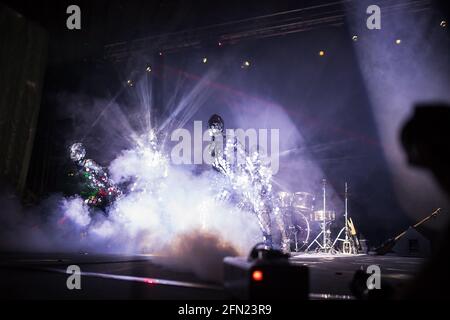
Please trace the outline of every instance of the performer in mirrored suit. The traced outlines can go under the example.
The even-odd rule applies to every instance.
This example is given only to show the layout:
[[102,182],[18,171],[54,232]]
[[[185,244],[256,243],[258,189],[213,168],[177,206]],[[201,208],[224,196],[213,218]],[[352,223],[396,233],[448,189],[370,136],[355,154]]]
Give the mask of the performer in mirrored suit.
[[221,201],[228,201],[236,205],[239,209],[251,212],[255,214],[262,232],[264,241],[268,246],[272,246],[271,215],[274,215],[275,220],[281,232],[282,240],[282,248],[286,250],[287,242],[283,220],[281,220],[280,211],[274,204],[272,197],[272,188],[271,183],[272,173],[269,167],[265,166],[261,160],[259,150],[256,150],[249,155],[236,136],[226,134],[223,120],[219,115],[215,114],[210,117],[208,123],[209,131],[211,138],[211,142],[208,147],[208,151],[212,158],[212,167],[221,174],[215,182],[218,187],[218,194],[216,198]]
[[89,206],[104,209],[109,205],[114,202],[114,200],[122,194],[121,191],[108,176],[104,169],[93,160],[91,159],[86,159],[86,149],[82,143],[74,143],[69,148],[70,159],[77,165],[77,176],[81,183],[81,190],[80,194],[85,201]]

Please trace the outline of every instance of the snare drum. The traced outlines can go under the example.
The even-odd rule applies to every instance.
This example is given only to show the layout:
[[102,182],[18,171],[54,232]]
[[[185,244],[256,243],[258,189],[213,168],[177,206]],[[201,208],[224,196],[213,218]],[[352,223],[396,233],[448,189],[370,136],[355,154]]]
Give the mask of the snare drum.
[[334,221],[336,218],[335,211],[332,211],[328,210],[324,212],[323,210],[319,210],[312,213],[310,215],[310,220],[313,221],[319,222],[326,221]]
[[297,192],[293,194],[292,199],[292,206],[300,210],[305,211],[313,211],[315,198],[313,194],[306,192]]

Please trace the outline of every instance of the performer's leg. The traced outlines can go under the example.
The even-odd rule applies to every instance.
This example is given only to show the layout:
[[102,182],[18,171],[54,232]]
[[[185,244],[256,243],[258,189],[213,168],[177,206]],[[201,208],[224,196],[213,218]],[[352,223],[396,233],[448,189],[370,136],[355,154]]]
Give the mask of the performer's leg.
[[259,226],[260,226],[263,236],[264,241],[267,246],[272,247],[273,243],[272,243],[271,222],[269,212],[266,208],[262,208],[262,209],[255,212],[257,217]]
[[291,251],[290,250],[290,242],[286,232],[286,227],[283,218],[281,210],[277,207],[273,208],[273,213],[275,221],[276,224],[280,232],[281,236],[281,247],[282,251],[287,252]]

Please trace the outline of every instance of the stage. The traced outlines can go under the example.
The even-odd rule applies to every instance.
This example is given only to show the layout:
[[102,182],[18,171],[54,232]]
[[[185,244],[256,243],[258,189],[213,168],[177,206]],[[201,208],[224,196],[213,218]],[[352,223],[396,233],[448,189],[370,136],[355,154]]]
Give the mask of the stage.
[[[1,298],[6,299],[172,299],[228,299],[232,298],[221,284],[204,282],[191,273],[175,271],[162,265],[167,257],[147,255],[100,255],[85,253],[76,254],[60,253],[35,253],[31,254],[3,253],[0,257],[0,281],[2,285]],[[351,255],[294,254],[291,258],[291,263],[307,265],[310,269],[310,299],[318,300],[329,299],[342,300],[353,299],[350,290],[350,283],[356,270],[366,270],[369,265],[378,265],[381,269],[382,285],[387,284],[395,289],[402,289],[419,270],[423,260],[419,258],[385,256]],[[66,285],[67,277],[66,270],[69,265],[78,265],[81,270],[81,290],[68,290]]]

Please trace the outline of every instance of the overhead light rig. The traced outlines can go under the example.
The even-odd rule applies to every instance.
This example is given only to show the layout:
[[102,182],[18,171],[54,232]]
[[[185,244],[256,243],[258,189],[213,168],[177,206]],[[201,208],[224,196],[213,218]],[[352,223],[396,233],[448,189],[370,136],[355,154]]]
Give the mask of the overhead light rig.
[[[281,36],[330,26],[339,26],[345,24],[345,18],[348,13],[356,10],[356,0],[351,0],[333,2],[329,4],[313,6],[245,19],[188,30],[158,35],[127,41],[113,43],[104,46],[104,59],[118,62],[136,54],[142,54],[156,52],[167,54],[185,49],[213,45],[220,47],[241,42],[245,40],[257,39]],[[383,0],[376,3],[381,7],[384,17],[388,17],[400,12],[417,12],[429,9],[431,5],[431,0],[403,0],[393,1]]]

